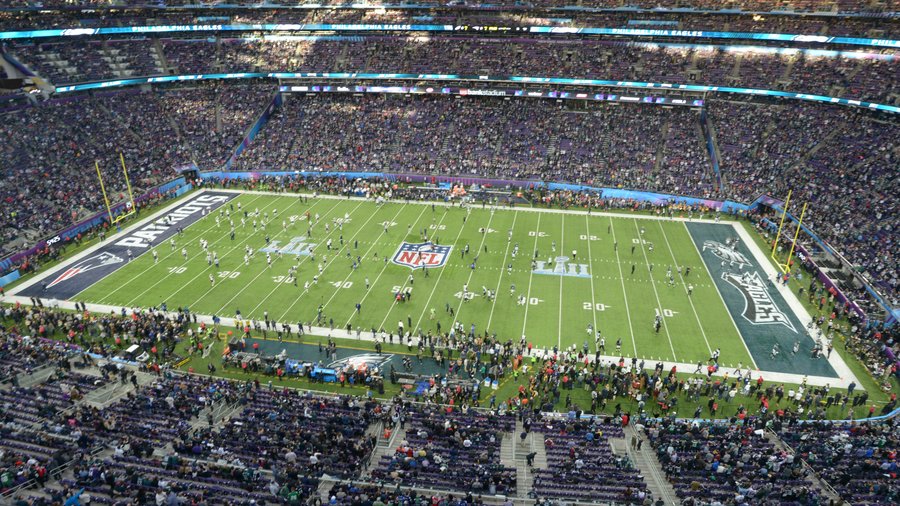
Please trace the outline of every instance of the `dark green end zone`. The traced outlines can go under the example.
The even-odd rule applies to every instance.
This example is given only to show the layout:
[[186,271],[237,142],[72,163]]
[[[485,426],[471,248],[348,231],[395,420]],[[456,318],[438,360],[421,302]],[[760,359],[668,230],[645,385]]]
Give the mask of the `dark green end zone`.
[[[738,237],[732,226],[707,223],[688,223],[688,230],[704,261],[759,370],[829,377],[837,377],[836,373],[825,358],[811,358],[815,343],[766,274],[743,242],[739,241],[737,247],[733,249],[726,243]],[[772,350],[775,343],[779,344],[780,352],[772,359]],[[796,354],[792,353],[793,347],[798,340],[801,346]]]

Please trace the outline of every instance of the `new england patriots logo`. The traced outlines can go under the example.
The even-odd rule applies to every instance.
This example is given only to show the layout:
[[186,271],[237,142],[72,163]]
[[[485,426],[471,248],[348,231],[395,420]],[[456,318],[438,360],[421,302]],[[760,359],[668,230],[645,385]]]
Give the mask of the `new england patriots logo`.
[[52,287],[63,281],[70,279],[82,273],[98,268],[125,262],[122,258],[107,252],[101,252],[103,253],[87,258],[68,268],[55,279],[47,285],[48,288]]
[[403,242],[391,261],[398,265],[410,267],[411,269],[422,268],[435,268],[444,266],[452,248],[451,246],[445,246],[435,245],[430,242],[420,243],[413,243]]

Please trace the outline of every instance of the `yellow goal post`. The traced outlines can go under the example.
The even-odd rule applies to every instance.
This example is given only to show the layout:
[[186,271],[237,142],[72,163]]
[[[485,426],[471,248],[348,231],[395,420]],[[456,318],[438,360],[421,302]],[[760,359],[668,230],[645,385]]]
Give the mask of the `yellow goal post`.
[[[802,226],[808,203],[804,203],[802,207],[799,219],[797,221],[793,237],[790,243],[790,249],[786,257],[783,261],[778,257],[778,249],[783,232],[785,232],[785,224],[793,190],[789,191],[786,199],[782,206],[782,211],[778,226],[776,235],[770,255],[776,266],[782,273],[786,273],[790,270],[792,258]],[[790,222],[794,221],[792,215]]]
[[95,168],[106,208],[109,218],[111,224],[114,225],[136,213],[136,207],[132,189],[128,175],[123,153],[119,153],[123,177],[126,184],[128,200],[126,202],[124,211],[114,216],[113,211],[113,207],[109,200],[99,162],[95,160]]

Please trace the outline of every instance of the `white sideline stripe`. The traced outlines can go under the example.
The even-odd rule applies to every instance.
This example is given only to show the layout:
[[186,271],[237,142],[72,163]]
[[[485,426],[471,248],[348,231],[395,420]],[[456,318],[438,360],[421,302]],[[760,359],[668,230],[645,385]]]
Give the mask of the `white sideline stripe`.
[[[756,243],[743,226],[738,223],[731,224],[765,273],[769,280],[775,275],[776,271],[769,258],[763,254]],[[784,286],[780,283],[775,283],[776,288],[781,294],[787,303],[790,309],[805,328],[813,318],[808,313],[789,286]],[[848,384],[852,381],[859,385],[861,384],[839,353],[833,352],[828,361],[841,380]],[[807,338],[812,339],[807,334]]]
[[[687,222],[716,223],[714,218],[695,218],[668,217],[645,215],[634,215],[623,212],[596,211],[592,210],[589,216],[601,216],[618,218],[657,221]],[[241,190],[212,188],[207,191],[246,194],[257,194],[275,196],[306,196],[310,198],[323,199],[375,201],[371,198],[350,196],[320,195],[314,196],[308,193],[298,193],[288,194],[276,192],[253,190]],[[566,209],[549,209],[518,205],[513,207],[495,206],[496,210],[511,212],[517,211],[555,214],[588,215],[587,211]],[[459,207],[454,202],[437,202],[412,200],[408,201],[399,199],[386,202],[404,203],[429,206],[433,204],[439,207]],[[735,223],[727,215],[723,215],[718,223]]]
[[[323,199],[373,201],[365,197],[325,195],[316,195],[306,192],[287,194],[280,192],[210,188],[201,187],[189,199],[180,199],[141,220],[126,227],[119,233],[109,236],[107,241],[141,227],[180,206],[207,192],[274,196],[279,197],[290,196]],[[90,247],[55,266],[8,291],[5,299],[25,305],[31,305],[30,298],[16,295],[21,291],[42,281],[58,269],[74,264],[106,245],[105,240]],[[844,388],[852,382],[860,383],[838,353],[833,353],[829,361],[840,378],[809,376],[808,383],[819,386],[829,385]],[[714,214],[704,219],[645,215],[632,215],[624,213],[591,210],[590,216],[603,216],[611,218],[657,221],[715,223]],[[764,270],[771,276],[776,271],[740,223],[729,220],[727,215],[723,215],[719,223],[732,225]],[[496,207],[497,211],[528,212],[558,214],[588,215],[588,211],[538,208],[524,206],[506,207]],[[812,319],[807,313],[791,290],[778,287],[793,312],[804,325]],[[763,371],[765,381],[800,384],[805,376],[794,374]],[[315,335],[355,338],[344,331],[331,332],[326,328],[313,327]],[[89,310],[100,312],[119,311],[122,306],[101,305],[87,303]],[[663,362],[668,369],[675,365],[683,372],[692,372],[697,364]],[[454,208],[454,203],[417,201],[411,200],[407,204],[430,205]],[[60,307],[74,310],[74,301],[56,301]],[[732,373],[732,369],[722,367],[712,376],[724,376],[726,371]],[[198,314],[198,318],[211,324],[211,317]],[[620,273],[626,305],[628,315],[627,298],[624,291],[624,279]],[[600,358],[618,361],[618,357],[606,357]],[[222,322],[234,321],[230,318],[221,318]],[[629,314],[629,328],[633,327]],[[618,266],[621,274],[621,261]],[[635,343],[632,329],[632,342]]]
[[[828,385],[838,388],[846,388],[854,379],[850,377],[833,378],[829,377],[813,376],[808,377],[798,374],[770,372],[765,371],[761,372],[745,368],[741,370],[743,374],[752,373],[754,379],[761,375],[768,384],[777,383],[801,384],[805,377],[808,385],[823,386]],[[306,335],[357,340],[354,332],[349,333],[342,329],[336,329],[332,331],[326,327],[304,327]],[[695,370],[696,364],[662,361],[663,366],[667,371],[676,366],[678,372],[689,373]],[[105,305],[86,303],[88,311],[99,313],[119,312],[122,307]],[[53,299],[45,299],[45,307],[57,307],[69,310],[75,310],[74,301],[60,301]],[[9,295],[5,298],[12,303],[18,302],[24,305],[31,305],[30,298],[21,296]],[[713,376],[718,377],[723,377],[727,374],[732,379],[736,369],[722,366]],[[220,328],[234,327],[235,319],[222,317],[220,321]],[[601,355],[600,360],[605,363],[618,363],[620,356]],[[209,326],[213,325],[212,316],[197,314],[198,322],[203,322]],[[553,350],[535,348],[531,351],[538,356],[549,356]],[[373,342],[370,332],[363,332],[359,340]],[[647,365],[653,366],[658,361],[647,361]],[[632,357],[624,357],[628,361]],[[169,312],[170,316],[176,314]]]

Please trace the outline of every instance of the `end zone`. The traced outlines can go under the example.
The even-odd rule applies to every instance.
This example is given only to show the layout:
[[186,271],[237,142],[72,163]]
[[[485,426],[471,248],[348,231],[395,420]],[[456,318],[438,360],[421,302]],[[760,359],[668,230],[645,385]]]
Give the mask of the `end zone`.
[[145,253],[155,246],[175,235],[179,228],[185,228],[234,198],[239,194],[204,190],[183,201],[173,204],[100,243],[73,257],[51,271],[39,274],[34,278],[10,291],[10,295],[17,295],[65,300],[73,297],[117,270],[133,259]]

